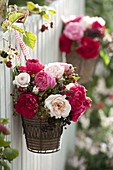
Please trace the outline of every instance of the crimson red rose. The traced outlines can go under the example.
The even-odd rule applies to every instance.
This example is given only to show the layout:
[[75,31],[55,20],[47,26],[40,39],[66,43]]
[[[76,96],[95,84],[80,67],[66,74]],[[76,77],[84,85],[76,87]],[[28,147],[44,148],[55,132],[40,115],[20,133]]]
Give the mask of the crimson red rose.
[[19,69],[20,71],[25,72],[27,68],[24,66],[20,66]]
[[27,118],[33,118],[36,114],[38,111],[38,107],[37,105],[38,99],[36,95],[31,93],[25,93],[21,95],[20,95],[17,100],[17,104],[15,106],[16,111],[20,114]]
[[75,111],[77,112],[71,112],[71,119],[73,122],[77,122],[79,118],[83,115],[86,110],[85,106],[83,106],[78,110]]
[[84,105],[86,108],[90,108],[91,106],[91,104],[92,100],[88,97],[86,97],[86,102],[85,100]]
[[[91,104],[92,100],[88,97],[86,97],[86,99],[82,104],[81,102],[81,106],[79,102],[79,105],[76,105],[81,107],[78,107],[78,111],[77,108],[76,106],[76,110],[71,112],[71,120],[75,122],[77,122],[79,118],[83,115],[86,110],[86,109],[91,107]],[[76,104],[78,104],[77,101]]]
[[69,89],[74,92],[73,95],[75,97],[80,97],[78,98],[82,101],[85,101],[86,99],[86,91],[85,87],[81,85],[76,85],[78,86],[74,86]]
[[73,19],[67,22],[66,24],[68,24],[70,22],[78,22],[84,17],[82,15],[80,16],[75,17],[75,19]]
[[66,52],[68,54],[71,52],[72,40],[68,39],[63,33],[60,37],[59,43],[59,47],[62,52]]
[[71,106],[71,110],[75,112],[75,111],[80,109],[83,104],[84,101],[85,103],[86,99],[86,91],[84,87],[85,86],[78,85],[76,86],[74,86],[70,88],[71,92],[73,91],[73,93],[70,93],[71,95],[69,99],[69,102]]
[[75,122],[78,121],[78,120],[86,110],[88,107],[91,107],[91,99],[86,97],[86,91],[85,87],[81,85],[76,85],[78,86],[74,86],[70,88],[71,91],[69,95],[68,93],[69,101],[69,102],[71,106],[71,111],[72,109],[71,114],[71,120]]
[[94,40],[91,38],[83,37],[81,41],[81,45],[75,49],[78,54],[85,59],[91,59],[89,58],[96,59],[98,57],[99,53],[99,49],[100,45],[99,41],[95,40]]
[[104,36],[105,32],[105,26],[102,26],[98,21],[94,21],[96,22],[93,22],[92,27],[92,29],[97,30],[100,35],[100,36]]
[[44,67],[40,62],[39,60],[35,59],[28,59],[26,63],[27,70],[29,74],[35,74],[41,71]]
[[75,112],[71,112],[71,119],[73,122],[77,122],[79,118],[83,115],[86,110],[86,109],[83,105],[79,110]]

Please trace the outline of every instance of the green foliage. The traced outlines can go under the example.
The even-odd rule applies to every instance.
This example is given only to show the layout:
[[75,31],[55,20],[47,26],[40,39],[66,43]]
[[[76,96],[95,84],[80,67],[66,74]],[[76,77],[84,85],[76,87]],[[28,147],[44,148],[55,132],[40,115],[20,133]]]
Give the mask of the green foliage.
[[33,11],[35,13],[39,13],[40,9],[39,11],[39,6],[37,6],[32,2],[27,2],[27,7],[29,11]]
[[5,170],[10,170],[10,168],[4,160],[0,160],[0,167],[3,167],[4,169]]
[[[2,24],[3,31],[5,32],[12,29],[17,31],[22,34],[24,43],[29,47],[32,49],[35,47],[36,41],[36,35],[35,35],[32,33],[23,29],[24,27],[25,29],[24,25],[24,21],[25,22],[27,17],[32,14],[37,14],[39,15],[43,18],[47,20],[50,20],[50,15],[54,15],[56,13],[55,10],[50,8],[46,6],[43,6],[43,7],[37,4],[35,4],[32,2],[27,2],[27,5],[24,7],[19,7],[15,5],[9,6],[8,5],[7,9],[8,7],[7,12],[8,10],[7,15],[3,23]],[[18,22],[23,24],[23,28],[19,27],[16,25],[14,25]]]
[[[71,161],[67,162],[67,167],[69,167],[65,170],[78,170],[83,169],[79,167],[84,167],[85,170],[112,170],[113,168],[113,153],[112,148],[113,144],[112,140],[113,134],[113,112],[112,114],[113,106],[113,76],[112,78],[113,72],[113,58],[112,56],[109,62],[109,57],[106,55],[108,51],[108,46],[105,46],[105,44],[101,44],[103,48],[101,48],[100,55],[104,60],[104,65],[100,59],[99,63],[98,64],[102,67],[97,67],[96,70],[95,74],[93,78],[93,81],[84,86],[86,86],[88,96],[92,99],[92,108],[89,109],[79,121],[77,125],[78,125],[77,129],[78,128],[76,136],[76,145],[75,152],[71,158],[70,156]],[[110,32],[113,30],[112,18],[113,16],[113,0],[86,0],[86,15],[95,16],[99,16],[105,19],[107,27],[108,27]],[[110,52],[113,54],[113,51]]]
[[6,135],[10,134],[6,132],[10,132],[9,131],[5,125],[6,124],[8,123],[8,119],[0,118],[0,168],[3,167],[4,169],[5,170],[10,170],[10,168],[8,164],[9,163],[11,163],[19,154],[18,150],[16,149],[11,148],[10,146],[11,142],[6,140]]
[[15,25],[13,25],[12,28],[23,34],[25,34],[25,33],[24,29],[21,28]]
[[3,154],[6,159],[10,162],[18,156],[18,151],[15,149],[9,148],[5,148]]
[[85,1],[86,5],[86,11],[85,11],[87,15],[94,16],[99,16],[105,19],[107,27],[111,30],[113,30],[112,17],[113,19],[113,0],[87,0]]
[[[17,1],[13,0],[9,0],[9,4],[15,4],[21,6],[25,6],[27,1],[28,0],[21,0]],[[46,5],[50,4],[44,1],[46,0],[35,0],[31,1],[34,3],[38,3],[40,5]]]
[[56,14],[56,11],[55,10],[50,8],[49,10],[49,7],[45,6],[42,6],[42,7],[37,4],[35,4],[32,2],[27,2],[27,6],[28,10],[34,13],[42,15],[41,16],[41,17],[47,20],[51,19],[50,18],[49,14],[52,15]]
[[104,52],[104,50],[101,50],[99,54],[100,54],[100,56],[104,61],[104,62],[107,66],[110,62],[110,56],[109,58],[108,53]]
[[34,49],[37,38],[36,35],[32,34],[34,33],[29,32],[25,32],[25,34],[23,36],[23,40],[27,46],[28,46],[33,49]]
[[5,124],[7,124],[9,120],[10,119],[4,118],[0,118],[0,123]]
[[10,17],[8,18],[11,24],[12,24],[22,17],[23,17],[23,13],[15,12],[16,13],[12,13],[8,16]]

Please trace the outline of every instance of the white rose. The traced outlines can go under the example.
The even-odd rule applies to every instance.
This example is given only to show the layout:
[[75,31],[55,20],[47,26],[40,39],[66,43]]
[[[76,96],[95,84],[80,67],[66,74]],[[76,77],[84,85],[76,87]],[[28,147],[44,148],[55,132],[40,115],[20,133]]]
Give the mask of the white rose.
[[39,90],[39,87],[34,86],[33,91],[31,91],[35,94],[38,94]]
[[91,19],[92,23],[97,21],[101,24],[99,25],[105,26],[105,20],[103,18],[99,17],[91,17]]
[[27,73],[21,73],[17,76],[15,76],[15,80],[12,82],[19,87],[19,86],[22,87],[27,87],[30,81],[30,75]]
[[75,86],[75,84],[73,83],[69,83],[66,87],[69,91],[71,87]]
[[69,114],[71,110],[71,106],[68,101],[68,100],[65,99],[66,96],[63,96],[59,94],[55,94],[57,95],[50,95],[45,101],[45,107],[49,109],[50,110],[49,115],[50,113],[51,117],[55,116],[55,118],[62,118],[60,117],[66,118]]
[[85,30],[91,26],[92,22],[91,17],[87,16],[85,16],[79,21],[80,25],[82,25],[84,29]]
[[44,69],[45,71],[50,73],[53,77],[58,78],[60,78],[58,79],[62,78],[65,70],[64,66],[63,68],[59,63],[48,63],[50,64],[46,65]]

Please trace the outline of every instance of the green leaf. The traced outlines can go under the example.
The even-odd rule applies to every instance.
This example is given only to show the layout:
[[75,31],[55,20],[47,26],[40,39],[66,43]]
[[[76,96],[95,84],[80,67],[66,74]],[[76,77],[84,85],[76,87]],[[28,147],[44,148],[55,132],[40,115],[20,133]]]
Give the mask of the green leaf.
[[4,140],[5,135],[1,132],[0,133],[0,139]]
[[12,24],[20,18],[23,17],[23,13],[18,13],[16,12],[9,15],[9,20],[11,23]]
[[8,26],[11,24],[8,20],[7,23],[5,20],[2,24],[3,31],[6,32],[8,30]]
[[0,118],[0,123],[7,124],[9,121],[9,119],[5,118]]
[[81,78],[78,76],[73,76],[74,80],[77,80]]
[[9,146],[11,142],[9,141],[5,141],[2,139],[0,139],[0,147],[5,147]]
[[24,41],[26,45],[33,49],[35,46],[36,41],[37,39],[36,35],[32,34],[34,33],[29,32],[25,32],[25,35],[23,35],[23,41]]
[[40,11],[42,12],[40,13],[43,18],[49,20],[50,19],[48,14],[44,11]]
[[1,149],[0,147],[0,156],[3,151],[2,147]]
[[59,80],[58,82],[59,84],[63,84],[64,80]]
[[56,13],[56,11],[54,10],[48,10],[51,15],[57,14]]
[[27,2],[27,7],[29,11],[33,11],[34,12],[39,13],[39,7],[38,7],[32,2]]
[[110,62],[110,59],[107,53],[101,50],[100,51],[100,56],[104,61],[104,62],[107,66]]
[[19,154],[18,150],[17,149],[9,148],[5,148],[3,154],[3,155],[9,162],[16,158]]
[[4,160],[0,160],[0,168],[1,166],[4,167],[4,170],[10,170],[10,168]]
[[12,28],[18,31],[23,34],[25,33],[24,29],[21,28],[15,25],[13,25]]
[[35,7],[35,4],[32,2],[27,2],[27,6],[28,10],[32,11]]

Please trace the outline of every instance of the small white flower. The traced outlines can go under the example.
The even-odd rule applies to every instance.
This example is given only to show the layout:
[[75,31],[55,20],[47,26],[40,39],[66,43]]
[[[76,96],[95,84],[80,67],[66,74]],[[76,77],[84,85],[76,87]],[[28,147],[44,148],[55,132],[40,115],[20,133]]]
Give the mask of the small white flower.
[[86,137],[85,140],[85,145],[88,150],[91,149],[93,142],[93,141],[90,137]]
[[39,90],[39,87],[34,86],[33,91],[31,91],[35,94],[38,94]]
[[27,73],[21,73],[17,76],[15,76],[15,81],[14,79],[13,84],[17,85],[19,87],[27,87],[30,81],[30,75]]
[[99,153],[99,148],[95,146],[92,146],[90,149],[90,154],[94,155]]
[[80,120],[81,124],[84,129],[87,129],[89,127],[90,123],[90,121],[88,117],[87,119],[84,115]]
[[105,143],[101,143],[100,146],[100,151],[104,153],[108,152],[107,151],[107,144]]
[[65,69],[66,68],[62,67],[59,63],[49,63],[49,64],[45,66],[44,71],[49,72],[53,77],[61,79],[63,76]]
[[68,100],[65,99],[66,96],[65,95],[63,96],[59,94],[55,94],[57,95],[50,95],[45,101],[45,107],[49,109],[50,110],[49,115],[50,113],[51,117],[55,116],[55,118],[62,118],[60,117],[66,118],[69,114],[71,110],[71,106],[68,101]]
[[69,91],[71,87],[75,86],[75,84],[73,83],[69,83],[66,87]]

